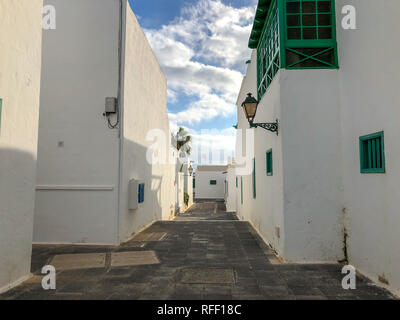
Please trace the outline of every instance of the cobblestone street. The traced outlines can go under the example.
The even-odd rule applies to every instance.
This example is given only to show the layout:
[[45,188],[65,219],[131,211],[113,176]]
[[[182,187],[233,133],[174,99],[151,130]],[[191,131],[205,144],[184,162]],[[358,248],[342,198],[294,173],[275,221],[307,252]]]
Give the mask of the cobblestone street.
[[[54,246],[33,246],[32,269],[34,277],[20,286],[0,296],[1,299],[163,299],[204,300],[257,299],[384,299],[393,298],[387,291],[376,286],[364,278],[358,277],[356,290],[345,291],[341,286],[342,277],[340,265],[332,264],[305,265],[281,264],[270,249],[263,243],[249,223],[235,220],[235,215],[224,212],[223,204],[219,203],[204,202],[196,204],[189,212],[170,222],[157,222],[128,242],[118,247]],[[42,275],[40,273],[42,266],[53,263],[57,264],[57,290],[44,291],[41,286]],[[74,266],[71,254],[81,257],[79,264]],[[90,261],[99,265],[90,265]]]

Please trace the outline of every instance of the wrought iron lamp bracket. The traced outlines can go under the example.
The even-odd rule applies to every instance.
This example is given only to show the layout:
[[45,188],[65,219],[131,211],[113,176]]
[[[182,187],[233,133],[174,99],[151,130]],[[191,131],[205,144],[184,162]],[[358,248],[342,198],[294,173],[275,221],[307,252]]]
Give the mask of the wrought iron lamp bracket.
[[272,123],[256,123],[250,122],[250,127],[252,128],[256,128],[260,127],[266,130],[270,131],[279,135],[279,123],[277,118],[276,122]]

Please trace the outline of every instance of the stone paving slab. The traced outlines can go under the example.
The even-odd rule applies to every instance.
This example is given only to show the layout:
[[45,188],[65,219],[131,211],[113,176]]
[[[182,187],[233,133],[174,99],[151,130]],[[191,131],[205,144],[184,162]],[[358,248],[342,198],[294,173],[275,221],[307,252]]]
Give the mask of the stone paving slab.
[[115,252],[111,254],[111,267],[124,267],[129,266],[148,265],[159,264],[160,262],[155,252],[153,251],[130,251],[128,252]]
[[[192,210],[194,216],[199,213],[203,218],[188,221],[182,220],[155,223],[136,238],[118,247],[64,246],[33,246],[32,271],[36,277],[0,296],[0,299],[55,300],[106,299],[163,300],[310,300],[383,300],[395,298],[387,291],[377,286],[362,276],[357,277],[357,290],[344,290],[341,285],[342,277],[341,270],[342,266],[338,264],[292,264],[270,263],[275,254],[262,241],[249,223],[235,220],[226,220],[216,221],[210,218],[215,214],[202,206],[196,211],[197,204]],[[107,255],[105,267],[91,269],[57,270],[57,289],[53,291],[44,291],[41,287],[41,267],[47,264],[54,256],[70,254],[94,254]],[[153,252],[151,259],[157,258],[160,263],[147,265],[137,265],[139,259],[149,259],[146,252]],[[115,257],[124,257],[119,264]],[[126,265],[122,261],[127,261],[136,265]],[[218,203],[218,210],[223,210],[222,206]],[[114,266],[110,261],[114,255]],[[161,238],[157,236],[162,234],[167,234]],[[141,237],[141,241],[135,240]],[[221,270],[213,272],[209,270]]]
[[222,284],[229,285],[234,283],[234,274],[232,268],[210,268],[204,267],[206,268],[188,268],[183,270],[183,276],[182,283],[191,284]]
[[201,220],[216,221],[233,221],[238,220],[235,214],[230,212],[226,212],[226,210],[224,202],[208,200],[205,200],[197,203],[184,213],[178,215],[175,220],[178,221],[197,221]]
[[165,232],[146,232],[146,230],[137,235],[132,239],[135,241],[162,241],[167,235],[167,233]]
[[87,254],[71,254],[57,255],[53,258],[49,264],[55,267],[56,270],[76,270],[80,269],[101,268],[105,268],[106,254],[104,253],[89,253]]

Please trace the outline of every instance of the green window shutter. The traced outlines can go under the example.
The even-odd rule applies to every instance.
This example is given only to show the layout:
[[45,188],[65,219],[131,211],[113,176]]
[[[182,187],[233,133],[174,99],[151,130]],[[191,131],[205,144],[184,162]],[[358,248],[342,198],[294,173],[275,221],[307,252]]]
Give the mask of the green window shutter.
[[284,23],[285,45],[284,53],[285,57],[285,64],[281,67],[289,69],[330,69],[338,67],[336,35],[336,27],[335,0],[284,0],[285,4],[282,9],[284,12]]
[[359,137],[360,159],[360,163],[361,173],[386,173],[385,162],[384,135],[384,132],[378,132],[373,134]]
[[256,162],[254,157],[253,162],[253,173],[252,177],[253,187],[253,199],[256,199]]
[[217,181],[215,180],[210,180],[210,185],[217,185]]
[[[258,19],[254,23],[253,29],[249,44],[251,48],[257,47],[257,86],[258,100],[260,100],[269,87],[280,68],[295,69],[333,69],[338,68],[338,63],[336,33],[336,23],[335,0],[270,0],[267,7],[259,7],[257,14]],[[267,9],[268,13],[262,13]],[[264,24],[261,30],[260,25]]]
[[257,69],[258,99],[260,100],[272,82],[280,67],[280,36],[279,19],[278,0],[272,0],[263,28],[257,50]]
[[241,203],[243,206],[243,177],[241,177]]
[[273,156],[272,149],[271,149],[266,152],[266,172],[267,176],[273,176]]
[[238,177],[236,177],[236,188],[238,188]]

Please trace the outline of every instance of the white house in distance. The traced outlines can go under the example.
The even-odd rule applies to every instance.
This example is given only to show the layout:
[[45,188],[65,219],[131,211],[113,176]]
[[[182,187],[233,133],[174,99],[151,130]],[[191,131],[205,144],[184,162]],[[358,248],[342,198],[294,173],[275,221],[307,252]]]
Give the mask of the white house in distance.
[[225,195],[225,173],[228,167],[219,165],[198,165],[196,171],[196,180],[195,182],[196,186],[195,199],[224,199]]
[[0,0],[0,170],[0,294],[27,279],[30,275],[35,193],[38,125],[40,85],[41,43],[42,27],[41,20],[42,0],[22,0],[16,1]]
[[43,32],[43,48],[38,158],[38,171],[34,228],[34,243],[63,243],[118,244],[153,221],[171,218],[174,213],[174,185],[175,173],[174,164],[167,163],[150,164],[146,158],[147,149],[154,143],[146,139],[147,133],[154,128],[165,135],[165,150],[170,151],[170,133],[166,107],[166,79],[127,0],[44,0],[45,4],[55,6],[57,14],[57,25],[55,30],[48,30]]
[[[291,0],[260,0],[249,44],[253,51],[238,99],[238,130],[249,129],[250,125],[241,106],[248,93],[252,93],[259,103],[253,123],[271,123],[279,120],[279,135],[259,127],[255,129],[253,171],[251,175],[238,176],[237,200],[238,216],[249,221],[286,261],[305,261],[310,262],[346,260],[367,276],[389,286],[392,290],[400,292],[400,218],[398,204],[400,197],[400,146],[398,142],[400,111],[400,64],[398,58],[400,42],[392,40],[398,38],[400,1],[388,0],[383,3],[372,0],[356,0],[349,3],[356,9],[356,30],[342,28],[342,8],[350,1],[338,0],[297,1]],[[237,155],[242,151],[239,139],[237,140]],[[377,14],[383,10],[385,14]]]

